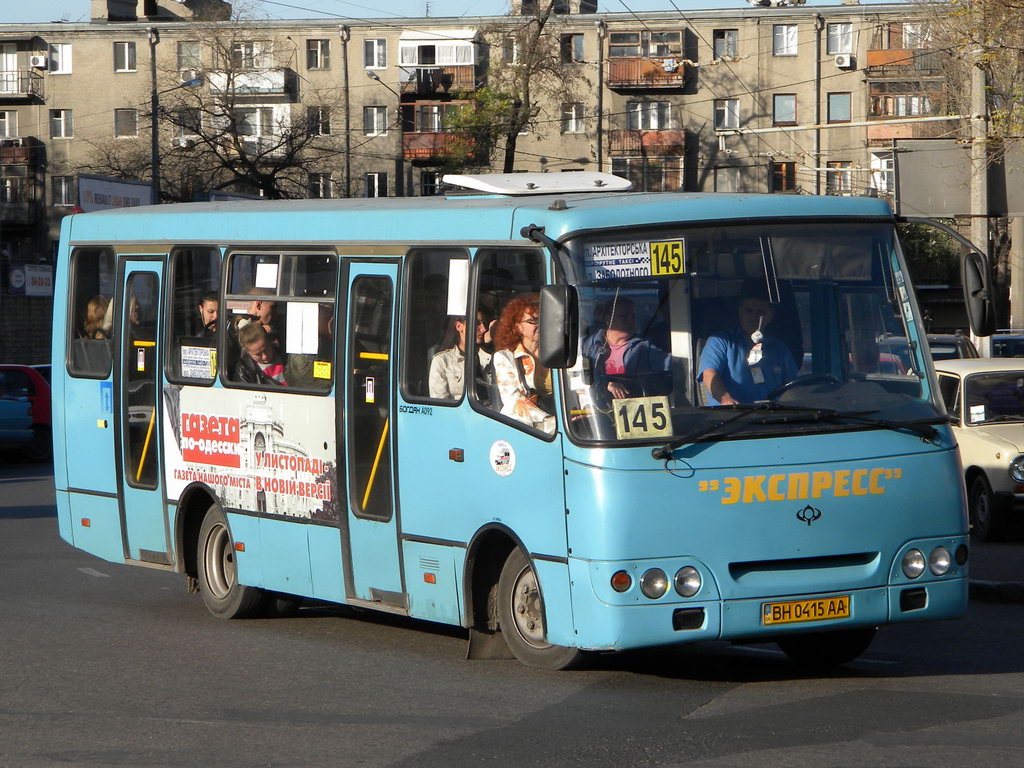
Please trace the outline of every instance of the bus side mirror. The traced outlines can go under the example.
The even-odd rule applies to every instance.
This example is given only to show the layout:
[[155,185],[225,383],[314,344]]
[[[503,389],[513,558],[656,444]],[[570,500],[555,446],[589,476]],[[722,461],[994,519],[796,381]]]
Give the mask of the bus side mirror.
[[966,310],[972,330],[978,336],[990,336],[995,332],[996,328],[992,271],[985,256],[979,252],[973,250],[966,253],[962,260],[961,269],[962,283]]
[[540,362],[545,366],[552,369],[567,368],[575,365],[578,343],[578,293],[572,285],[546,285],[540,289],[540,341],[539,352]]

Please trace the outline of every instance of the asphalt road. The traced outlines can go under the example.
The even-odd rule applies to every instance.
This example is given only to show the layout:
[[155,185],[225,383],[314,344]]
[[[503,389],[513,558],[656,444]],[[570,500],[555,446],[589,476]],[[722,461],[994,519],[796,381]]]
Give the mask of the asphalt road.
[[[0,466],[0,766],[488,766],[759,766],[1024,766],[1024,604],[973,602],[965,620],[887,628],[861,660],[827,676],[803,675],[771,646],[715,646],[599,657],[590,669],[557,673],[529,669],[513,661],[464,661],[465,641],[461,631],[341,608],[304,608],[298,618],[226,622],[209,616],[178,575],[107,563],[68,547],[58,536],[48,475],[27,465]],[[993,550],[1012,560],[1024,544]]]

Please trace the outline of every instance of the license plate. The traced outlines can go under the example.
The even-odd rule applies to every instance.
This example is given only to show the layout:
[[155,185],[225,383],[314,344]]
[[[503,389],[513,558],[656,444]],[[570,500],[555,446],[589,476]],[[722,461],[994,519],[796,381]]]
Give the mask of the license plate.
[[762,625],[768,625],[833,620],[849,618],[850,614],[850,595],[844,595],[817,599],[766,603],[762,604]]

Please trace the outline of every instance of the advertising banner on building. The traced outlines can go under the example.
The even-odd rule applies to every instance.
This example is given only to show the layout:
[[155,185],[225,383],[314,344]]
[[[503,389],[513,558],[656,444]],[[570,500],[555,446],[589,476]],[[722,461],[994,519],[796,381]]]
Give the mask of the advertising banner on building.
[[79,205],[84,212],[148,205],[152,204],[152,185],[148,182],[119,179],[84,174],[80,174],[78,178],[79,192],[78,197]]

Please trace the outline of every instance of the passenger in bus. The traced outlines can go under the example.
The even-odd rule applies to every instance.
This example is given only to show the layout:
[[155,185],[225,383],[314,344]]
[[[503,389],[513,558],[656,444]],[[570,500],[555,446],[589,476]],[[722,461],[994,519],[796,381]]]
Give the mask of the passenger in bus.
[[215,335],[216,331],[219,312],[219,293],[212,291],[204,294],[201,298],[197,308],[199,316],[199,335],[205,336],[209,337]]
[[[278,327],[279,323],[277,308],[277,302],[258,298],[252,301],[248,310],[248,315],[257,320],[263,325],[265,331],[275,340],[280,336],[282,329]],[[252,295],[270,295],[267,289],[253,288],[248,292]]]
[[257,322],[252,322],[238,328],[238,337],[242,353],[235,370],[235,380],[243,383],[288,386],[285,373],[285,368],[279,347],[269,336],[263,326]]
[[80,335],[81,339],[102,340],[110,338],[110,325],[105,323],[109,307],[111,302],[105,295],[96,295],[89,300],[86,307],[85,317]]
[[539,297],[535,294],[515,298],[504,307],[495,332],[495,352],[492,359],[496,385],[500,399],[500,413],[552,434],[555,429],[551,371],[539,362]]
[[596,312],[597,330],[583,341],[582,352],[589,359],[594,379],[594,392],[599,406],[607,407],[611,399],[669,394],[672,386],[671,356],[654,345],[647,339],[636,335],[636,306],[630,298],[616,296],[599,305]]
[[[462,397],[465,385],[465,354],[467,325],[465,316],[450,317],[447,329],[441,343],[441,350],[432,356],[429,372],[428,387],[430,397],[442,399],[457,400]],[[487,327],[482,312],[476,315],[475,338],[477,357],[474,367],[473,380],[483,379],[483,372],[491,359],[491,354],[482,348]]]
[[716,333],[709,338],[700,356],[698,367],[698,379],[708,392],[711,405],[727,405],[765,400],[774,389],[797,377],[798,370],[788,347],[778,339],[766,335],[765,330],[774,317],[774,310],[763,285],[749,280],[741,292],[739,310],[739,326]]

